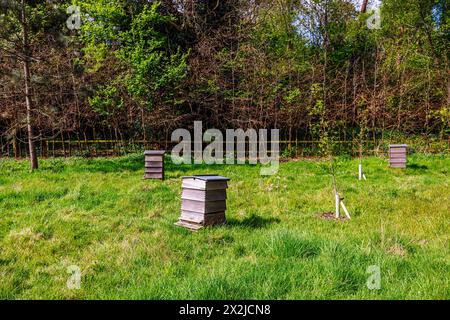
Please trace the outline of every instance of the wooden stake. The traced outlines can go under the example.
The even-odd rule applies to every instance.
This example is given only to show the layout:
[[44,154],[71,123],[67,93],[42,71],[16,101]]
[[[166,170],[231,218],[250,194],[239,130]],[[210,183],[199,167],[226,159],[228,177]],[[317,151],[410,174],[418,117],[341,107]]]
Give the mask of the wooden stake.
[[336,216],[336,220],[340,218],[340,207],[342,206],[343,209],[347,218],[348,218],[350,221],[351,217],[343,201],[343,197],[342,199],[337,191],[335,194]]
[[341,199],[340,203],[342,207],[343,208],[346,215],[348,219],[351,219],[350,215],[343,201]]
[[367,179],[364,173],[362,166],[362,164],[359,164],[359,180],[367,180]]

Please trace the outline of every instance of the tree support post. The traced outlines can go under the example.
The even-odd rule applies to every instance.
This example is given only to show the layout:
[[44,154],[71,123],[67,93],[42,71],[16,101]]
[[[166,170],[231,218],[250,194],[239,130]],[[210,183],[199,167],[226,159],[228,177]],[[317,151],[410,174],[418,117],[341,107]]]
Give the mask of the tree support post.
[[340,207],[341,209],[341,206],[344,211],[346,216],[350,221],[351,217],[348,210],[343,202],[344,198],[341,198],[341,197],[338,192],[335,192],[335,199],[336,215],[336,219],[339,219],[340,217]]
[[359,180],[367,180],[367,179],[364,173],[363,169],[362,164],[359,164]]

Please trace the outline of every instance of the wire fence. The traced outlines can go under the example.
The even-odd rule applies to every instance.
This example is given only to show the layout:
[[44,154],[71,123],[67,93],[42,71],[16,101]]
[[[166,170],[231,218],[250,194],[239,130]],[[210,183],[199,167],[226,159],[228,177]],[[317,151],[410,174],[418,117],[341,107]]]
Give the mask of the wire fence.
[[[142,152],[144,150],[165,150],[170,151],[178,142],[169,141],[117,140],[41,140],[36,143],[37,153],[39,157],[47,158],[52,157],[97,157],[120,156],[129,154]],[[361,154],[365,156],[382,156],[387,154],[390,144],[398,144],[396,143],[408,144],[410,152],[428,154],[450,154],[450,140],[433,139],[391,140],[384,140],[366,140],[362,142],[358,140],[340,141],[334,141],[333,153],[337,155],[346,155],[354,157]],[[283,157],[312,157],[321,155],[320,141],[283,140],[279,141],[280,152]],[[0,157],[23,158],[28,157],[28,145],[24,141],[8,142],[1,141],[0,146]],[[246,140],[246,150],[249,150],[249,142]],[[268,145],[269,150],[271,142],[269,140]],[[209,144],[205,142],[204,147]],[[226,150],[225,143],[223,149]]]

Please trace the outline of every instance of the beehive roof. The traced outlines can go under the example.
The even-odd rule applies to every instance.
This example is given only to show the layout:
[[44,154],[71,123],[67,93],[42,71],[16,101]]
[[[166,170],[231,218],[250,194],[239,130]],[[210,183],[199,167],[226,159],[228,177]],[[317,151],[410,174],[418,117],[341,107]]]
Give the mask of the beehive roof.
[[392,148],[401,147],[406,147],[409,145],[403,144],[393,144],[389,146]]
[[145,151],[144,154],[147,155],[163,155],[167,152],[164,150],[147,150],[149,151]]
[[183,179],[196,179],[206,181],[228,181],[231,179],[218,175],[193,175],[195,176],[191,176],[183,177]]

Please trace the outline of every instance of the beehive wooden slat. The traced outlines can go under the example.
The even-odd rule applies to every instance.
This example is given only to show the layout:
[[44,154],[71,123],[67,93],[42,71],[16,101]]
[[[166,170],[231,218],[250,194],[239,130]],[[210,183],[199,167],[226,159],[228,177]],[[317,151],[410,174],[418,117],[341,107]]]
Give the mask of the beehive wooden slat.
[[407,160],[405,159],[392,159],[391,158],[390,163],[407,163]]
[[148,167],[148,168],[146,167],[144,171],[146,173],[163,173],[163,168]]
[[146,162],[145,165],[147,168],[155,167],[158,168],[163,168],[164,166],[164,162],[162,161],[153,161],[151,162]]
[[205,219],[205,215],[197,212],[182,210],[180,220],[190,222],[199,224],[203,224],[203,223]]
[[407,156],[405,155],[393,155],[395,156],[390,156],[390,160],[395,160],[399,159],[402,160],[406,160],[407,158]]
[[404,165],[397,164],[393,164],[392,163],[391,168],[398,169],[404,169],[407,167]]
[[164,175],[161,173],[146,173],[145,175],[145,179],[160,179],[160,180],[164,179]]
[[180,227],[188,229],[188,230],[197,231],[203,228],[204,226],[200,224],[192,223],[181,220],[179,220],[175,225]]
[[145,162],[161,162],[163,158],[163,156],[146,156],[145,158]]
[[183,189],[182,192],[182,199],[190,200],[203,201],[213,201],[226,200],[227,198],[226,190],[225,189],[217,190],[211,190],[205,191],[207,190],[187,189]]
[[391,154],[406,154],[407,151],[406,148],[391,148],[390,151]]
[[225,200],[219,201],[204,201],[184,200],[183,198],[182,203],[182,210],[197,212],[204,214],[214,213],[224,211],[226,210],[226,202]]
[[206,226],[210,226],[223,224],[227,221],[226,220],[225,212],[222,212],[218,213],[205,215],[204,225]]
[[186,211],[183,210],[181,213],[180,220],[189,223],[193,223],[205,226],[207,226],[224,223],[226,219],[225,216],[225,212],[220,212],[212,214],[205,214],[207,215],[201,214],[196,212]]

